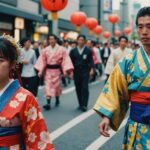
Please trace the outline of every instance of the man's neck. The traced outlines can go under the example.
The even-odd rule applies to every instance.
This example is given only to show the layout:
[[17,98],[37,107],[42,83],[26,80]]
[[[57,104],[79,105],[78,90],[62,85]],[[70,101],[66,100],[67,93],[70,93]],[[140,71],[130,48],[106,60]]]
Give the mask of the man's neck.
[[25,47],[24,49],[27,51],[30,49]]
[[126,47],[120,47],[121,50],[124,51]]
[[144,49],[150,59],[150,45],[146,46],[144,46]]
[[84,48],[84,44],[83,46],[79,46],[80,49],[83,49]]
[[52,49],[53,48],[57,45],[55,44],[56,45],[51,45]]

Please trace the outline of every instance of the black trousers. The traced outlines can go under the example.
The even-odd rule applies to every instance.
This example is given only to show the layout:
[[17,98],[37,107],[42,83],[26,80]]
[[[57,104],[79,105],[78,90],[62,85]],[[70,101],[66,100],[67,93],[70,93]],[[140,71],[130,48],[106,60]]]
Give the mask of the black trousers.
[[35,96],[37,96],[39,82],[38,78],[39,80],[38,76],[33,76],[35,77],[22,77],[23,87],[28,90]]
[[89,95],[89,88],[88,84],[89,78],[89,72],[83,73],[80,72],[80,73],[75,72],[74,75],[74,81],[76,89],[77,96],[80,108],[81,107],[87,107],[88,103]]

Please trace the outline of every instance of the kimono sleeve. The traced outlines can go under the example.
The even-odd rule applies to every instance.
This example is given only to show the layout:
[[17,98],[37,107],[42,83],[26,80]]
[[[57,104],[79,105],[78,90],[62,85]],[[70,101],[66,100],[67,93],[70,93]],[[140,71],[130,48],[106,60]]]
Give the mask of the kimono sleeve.
[[22,126],[24,137],[24,142],[27,148],[27,149],[32,150],[54,150],[54,146],[51,141],[49,132],[48,132],[46,124],[43,117],[39,106],[35,99],[32,95],[28,95],[22,109],[21,108],[20,117],[22,121]]
[[100,62],[97,57],[96,53],[94,49],[92,49],[92,53],[93,59],[95,65],[100,63]]
[[61,65],[62,70],[64,74],[65,76],[67,72],[67,71],[71,71],[72,69],[72,72],[74,68],[70,57],[67,51],[64,49],[63,52],[63,56],[61,57],[63,57]]
[[47,64],[47,58],[46,54],[46,50],[47,49],[43,50],[42,51],[34,66],[34,68],[40,72],[40,74],[44,74],[43,73]]
[[[102,93],[100,95],[94,107],[94,109],[98,114],[106,116],[110,119],[111,123],[110,125],[113,130],[117,130],[119,127],[126,114],[127,110],[128,110],[129,100],[128,85],[125,74],[123,72],[119,64],[117,64],[111,74],[103,89]],[[124,60],[121,64],[123,69],[125,70],[125,62]]]
[[114,56],[113,51],[110,55],[106,65],[105,72],[106,75],[107,73],[109,76],[114,68]]

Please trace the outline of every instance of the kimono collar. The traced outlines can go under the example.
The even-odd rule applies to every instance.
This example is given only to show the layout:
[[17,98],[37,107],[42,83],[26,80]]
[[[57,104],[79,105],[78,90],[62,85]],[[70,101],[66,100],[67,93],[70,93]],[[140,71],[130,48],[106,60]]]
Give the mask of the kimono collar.
[[9,81],[9,82],[0,93],[0,97],[2,95],[7,88],[14,80],[13,79]]
[[142,48],[145,54],[147,59],[149,62],[150,64],[150,59],[147,54],[143,46],[142,47]]
[[56,51],[59,47],[59,45],[57,43],[54,48],[51,46],[50,47],[51,50]]
[[8,102],[18,89],[21,87],[18,80],[14,80],[14,82],[13,80],[5,90],[3,93],[0,97],[0,113],[2,111]]

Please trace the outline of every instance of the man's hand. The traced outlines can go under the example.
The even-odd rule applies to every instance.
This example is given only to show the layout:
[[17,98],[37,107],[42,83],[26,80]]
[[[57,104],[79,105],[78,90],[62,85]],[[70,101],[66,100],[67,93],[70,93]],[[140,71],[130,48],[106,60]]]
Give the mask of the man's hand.
[[92,77],[94,74],[94,69],[91,69],[90,73],[90,77]]
[[41,78],[42,77],[42,73],[38,72],[38,76]]
[[99,128],[100,134],[106,137],[110,137],[110,135],[108,131],[110,126],[110,119],[106,117],[103,117],[102,121],[99,125]]
[[65,75],[65,76],[69,76],[72,80],[73,78],[73,70],[68,70]]
[[30,61],[24,60],[21,62],[25,65],[29,63],[29,62]]

